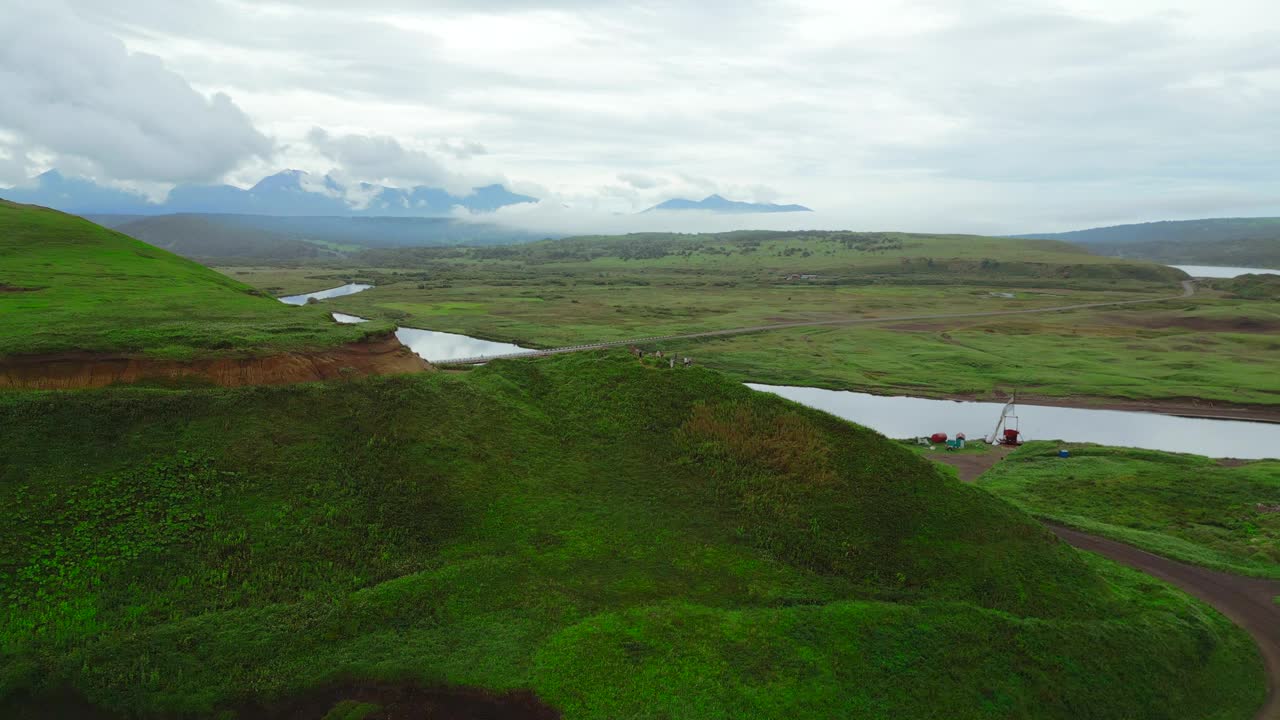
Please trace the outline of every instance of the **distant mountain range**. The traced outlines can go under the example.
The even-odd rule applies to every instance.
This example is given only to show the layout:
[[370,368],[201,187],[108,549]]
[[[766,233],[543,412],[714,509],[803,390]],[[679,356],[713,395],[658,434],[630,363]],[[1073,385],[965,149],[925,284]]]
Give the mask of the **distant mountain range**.
[[479,186],[466,196],[455,196],[442,189],[422,186],[405,189],[362,183],[346,186],[329,176],[314,176],[302,171],[288,170],[266,177],[247,190],[229,185],[180,185],[173,188],[163,203],[154,203],[142,195],[124,190],[101,186],[88,179],[66,177],[54,169],[36,177],[31,185],[0,190],[0,197],[16,202],[41,205],[76,214],[155,215],[178,213],[244,214],[285,216],[340,216],[444,217],[458,207],[474,212],[490,212],[509,205],[538,202],[537,198],[511,192],[500,185]]
[[768,203],[752,203],[729,200],[717,194],[713,194],[699,201],[680,198],[671,199],[647,209],[642,212],[677,211],[700,211],[724,214],[773,213],[798,212],[813,212],[810,208],[795,204],[783,205]]
[[360,217],[205,214],[184,213],[155,216],[97,214],[87,213],[87,219],[183,256],[205,261],[250,260],[291,260],[343,256],[374,248],[431,247],[466,245],[501,245],[528,242],[553,236],[494,224],[440,217]]
[[1172,264],[1196,264],[1280,268],[1280,218],[1260,217],[1256,218],[1227,218],[1156,222],[1105,227],[1058,233],[1033,233],[1011,236],[1020,238],[1061,240],[1081,245],[1096,253],[1115,256],[1141,258]]

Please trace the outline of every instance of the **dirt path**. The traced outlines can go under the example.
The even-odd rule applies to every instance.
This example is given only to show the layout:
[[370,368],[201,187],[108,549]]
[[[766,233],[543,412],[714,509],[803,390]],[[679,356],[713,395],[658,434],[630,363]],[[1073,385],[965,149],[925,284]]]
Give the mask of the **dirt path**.
[[927,458],[956,468],[961,482],[971,483],[1014,450],[1012,446],[996,445],[985,452],[978,453],[972,452],[949,452],[942,450],[929,454]]
[[[1097,553],[1169,583],[1211,605],[1251,635],[1258,646],[1266,667],[1268,690],[1267,699],[1255,720],[1280,720],[1280,607],[1274,600],[1280,593],[1280,582],[1225,573],[1172,560],[1117,541],[1046,523],[1047,527],[1063,540],[1077,548]],[[940,453],[934,459],[957,468],[963,482],[972,482],[1010,453],[1010,448],[993,448],[992,452],[965,454]]]
[[1101,554],[1115,561],[1139,570],[1174,585],[1211,605],[1249,633],[1257,644],[1265,662],[1268,679],[1268,695],[1263,707],[1255,717],[1259,720],[1280,720],[1280,627],[1280,608],[1273,599],[1280,594],[1280,582],[1223,573],[1174,561],[1119,542],[1091,535],[1067,528],[1049,525],[1050,529],[1063,540],[1078,548]]

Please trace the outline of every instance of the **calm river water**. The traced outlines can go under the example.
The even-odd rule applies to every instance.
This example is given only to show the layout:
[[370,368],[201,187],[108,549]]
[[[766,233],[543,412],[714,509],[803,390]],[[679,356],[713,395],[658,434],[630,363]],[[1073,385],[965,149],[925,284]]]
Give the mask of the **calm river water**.
[[1274,269],[1216,266],[1184,265],[1173,265],[1172,267],[1182,270],[1193,277],[1222,278],[1232,278],[1247,274],[1280,274],[1280,270]]
[[[1197,454],[1222,458],[1256,459],[1280,456],[1280,424],[1186,418],[1151,413],[1055,407],[1018,404],[1017,413],[1024,439],[1082,442]],[[883,396],[818,388],[748,384],[753,389],[769,392],[871,428],[891,438],[918,437],[936,432],[965,433],[970,440],[988,436],[993,430],[1004,406],[1000,403],[951,401],[897,396]]]
[[[398,327],[396,333],[398,339],[418,355],[431,362],[503,355],[530,350],[514,344],[489,341],[458,334],[403,327]],[[283,302],[294,305],[304,305],[310,297],[321,300],[353,294],[369,289],[374,286],[354,283],[339,287],[306,294],[278,298]],[[331,315],[338,323],[349,324],[367,322],[367,318],[335,312]]]
[[[465,335],[403,327],[397,327],[396,337],[406,346],[425,359],[432,362],[504,355],[529,350],[514,344],[483,340]],[[336,312],[332,314],[336,322],[347,324],[367,322],[366,318]]]
[[278,300],[291,305],[305,305],[309,299],[314,298],[320,300],[350,295],[372,288],[372,285],[352,283],[338,287],[306,294],[282,297]]

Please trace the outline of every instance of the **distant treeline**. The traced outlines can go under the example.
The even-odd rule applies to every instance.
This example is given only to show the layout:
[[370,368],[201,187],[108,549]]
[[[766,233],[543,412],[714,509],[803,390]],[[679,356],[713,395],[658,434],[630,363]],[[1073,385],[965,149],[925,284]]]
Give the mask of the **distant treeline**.
[[[410,248],[371,250],[361,254],[358,259],[365,264],[391,266],[447,259],[508,260],[534,264],[554,262],[586,262],[603,258],[616,258],[624,260],[655,260],[670,257],[691,257],[697,255],[746,255],[768,252],[787,257],[813,252],[807,247],[801,247],[802,242],[821,241],[843,249],[869,252],[903,249],[902,236],[892,233],[833,231],[735,231],[723,233],[688,234],[678,233],[637,233],[613,236],[597,235],[581,236],[516,245],[482,247]],[[765,249],[766,244],[795,243],[795,247]]]
[[487,245],[529,242],[544,239],[545,235],[497,225],[461,221],[447,218],[369,217],[294,217],[253,215],[176,214],[149,217],[129,216],[89,216],[91,220],[172,252],[197,259],[295,261],[343,257],[370,248],[430,246]]
[[1147,259],[1172,264],[1199,264],[1280,268],[1280,218],[1231,218],[1157,222],[1099,228],[1062,233],[1017,235],[1021,238],[1062,240],[1082,245],[1099,254]]

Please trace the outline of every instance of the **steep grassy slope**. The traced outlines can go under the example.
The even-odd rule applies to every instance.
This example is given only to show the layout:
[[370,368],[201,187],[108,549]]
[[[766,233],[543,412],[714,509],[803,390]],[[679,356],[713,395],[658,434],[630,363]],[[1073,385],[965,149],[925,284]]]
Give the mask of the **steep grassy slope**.
[[202,712],[291,696],[326,683],[378,679],[505,690],[528,688],[567,718],[904,718],[1245,718],[1262,698],[1259,660],[1247,638],[1223,618],[1165,586],[1068,548],[1011,506],[941,475],[925,461],[869,431],[740,386],[708,370],[654,370],[621,353],[500,362],[469,372],[278,388],[184,391],[130,389],[0,396],[0,511],[7,517],[0,543],[4,613],[0,619],[0,712],[41,711],[25,693],[69,689],[114,712]]
[[1057,458],[1057,443],[1029,443],[983,475],[979,485],[1033,514],[1097,534],[1108,536],[1169,557],[1241,574],[1280,578],[1280,461],[1266,460],[1235,466],[1198,456],[1135,449],[1094,446],[1075,447],[1069,460]]
[[79,218],[51,210],[0,201],[0,357],[72,351],[108,351],[179,357],[213,353],[259,352],[332,346],[390,330],[390,326],[379,322],[376,327],[336,325],[323,309],[288,307],[220,273]]

